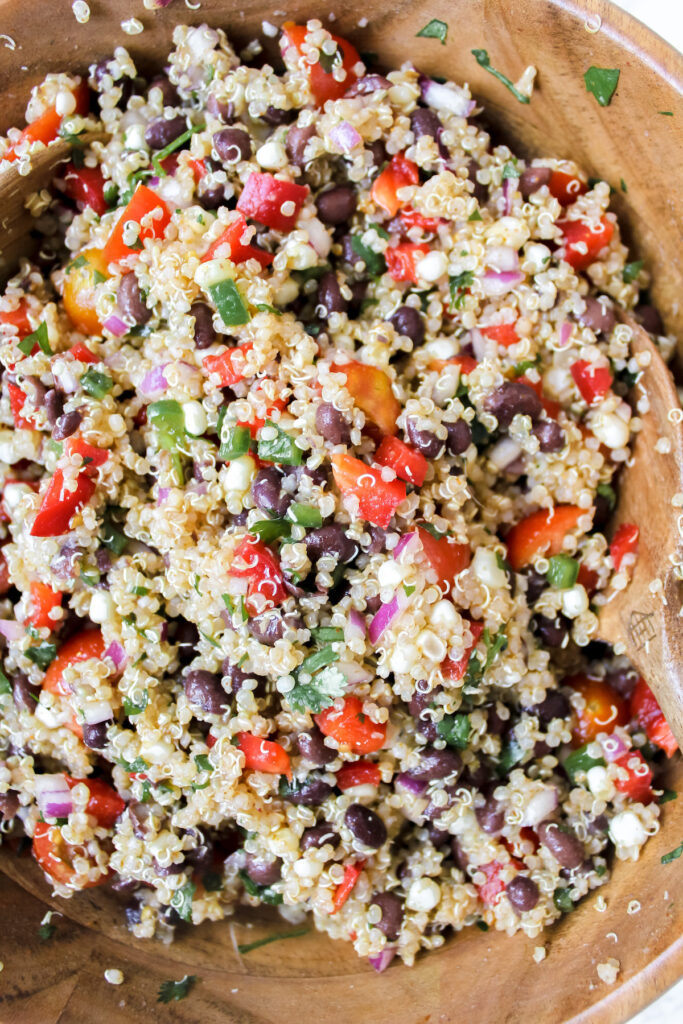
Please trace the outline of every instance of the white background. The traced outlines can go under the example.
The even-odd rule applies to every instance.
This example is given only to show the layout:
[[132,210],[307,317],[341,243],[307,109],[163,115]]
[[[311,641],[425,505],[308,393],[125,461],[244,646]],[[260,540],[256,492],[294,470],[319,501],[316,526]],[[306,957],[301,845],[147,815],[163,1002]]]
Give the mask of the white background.
[[[614,0],[615,3],[647,25],[683,53],[683,0]],[[681,1024],[683,1020],[683,980],[653,1004],[634,1018],[628,1024]]]

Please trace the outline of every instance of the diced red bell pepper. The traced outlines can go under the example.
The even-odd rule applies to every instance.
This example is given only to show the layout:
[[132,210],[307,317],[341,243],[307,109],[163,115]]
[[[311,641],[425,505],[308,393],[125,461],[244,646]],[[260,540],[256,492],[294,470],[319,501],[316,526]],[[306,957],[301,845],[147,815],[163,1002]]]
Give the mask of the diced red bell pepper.
[[27,396],[23,390],[13,382],[8,380],[7,384],[10,402],[10,406],[14,422],[16,428],[33,430],[37,429],[37,425],[32,415],[24,415],[22,411],[27,400]]
[[624,523],[618,527],[610,544],[609,550],[614,566],[616,572],[619,571],[623,560],[626,555],[637,553],[639,537],[639,528],[636,524]]
[[629,718],[627,702],[605,681],[584,675],[577,675],[563,679],[563,685],[569,686],[584,697],[585,707],[578,716],[572,732],[574,746],[578,747],[595,739],[599,733],[611,733],[617,725],[627,725]]
[[584,360],[578,360],[571,365],[570,369],[572,376],[581,395],[585,402],[590,405],[602,400],[609,391],[613,381],[611,370],[607,364],[602,365]]
[[540,553],[550,556],[561,553],[565,536],[577,526],[578,521],[586,511],[576,506],[568,505],[560,505],[551,510],[539,510],[512,527],[504,539],[508,550],[508,561],[512,569],[516,572],[532,562]]
[[425,243],[418,244],[406,242],[385,249],[385,258],[388,271],[393,280],[398,282],[407,281],[417,284],[417,272],[416,267],[420,260],[429,253],[429,246]]
[[573,204],[578,197],[587,191],[587,184],[578,177],[562,171],[556,170],[552,172],[548,185],[548,188],[552,196],[558,200],[562,206],[567,206]]
[[202,362],[205,369],[209,374],[219,374],[221,387],[231,386],[244,378],[244,371],[246,364],[246,356],[253,347],[253,342],[247,342],[242,345],[236,346],[218,354],[205,357]]
[[516,331],[515,322],[508,322],[479,328],[481,334],[495,341],[499,346],[508,347],[519,342],[520,339]]
[[424,554],[437,575],[439,584],[444,591],[448,592],[454,584],[456,578],[470,563],[471,553],[468,545],[456,542],[453,538],[447,536],[435,537],[427,530],[418,525],[417,530]]
[[238,421],[237,425],[241,427],[245,427],[249,429],[252,439],[256,439],[259,431],[265,424],[268,419],[273,419],[273,412],[278,411],[283,412],[287,405],[287,399],[277,398],[267,409],[263,418],[255,416],[252,420]]
[[21,298],[14,310],[0,312],[0,323],[14,325],[17,329],[17,335],[20,340],[31,333],[32,329],[28,318],[27,303],[25,299]]
[[336,786],[343,791],[361,785],[379,786],[381,779],[381,773],[377,764],[373,762],[359,761],[357,762],[343,764],[336,774]]
[[404,225],[406,230],[417,227],[426,233],[435,233],[440,225],[447,223],[446,218],[425,216],[410,207],[406,207],[399,212],[399,216]]
[[94,354],[83,342],[78,342],[69,348],[69,354],[79,361],[89,364],[94,364],[100,362],[99,357]]
[[245,732],[239,732],[238,737],[238,747],[245,756],[245,768],[252,770],[275,774],[283,774],[291,781],[292,775],[289,755],[279,743]]
[[391,381],[387,374],[377,367],[354,361],[341,364],[332,364],[330,371],[346,375],[346,387],[357,405],[371,422],[377,425],[384,434],[392,435],[397,432],[397,420],[401,410],[400,403],[393,393]]
[[252,172],[247,180],[237,203],[237,209],[246,216],[276,230],[283,232],[292,230],[296,223],[300,210],[304,203],[309,191],[308,186],[302,185],[279,179],[266,172]]
[[360,699],[354,696],[346,696],[341,710],[332,705],[313,717],[322,733],[335,739],[338,743],[351,748],[355,753],[366,754],[376,752],[385,745],[387,727],[386,723],[376,723],[363,713],[363,705]]
[[[312,93],[317,105],[321,108],[327,100],[335,100],[341,98],[359,77],[353,69],[360,61],[359,54],[353,45],[346,40],[336,35],[331,36],[342,56],[341,66],[347,74],[340,82],[334,76],[333,69],[327,72],[318,60],[313,64],[306,63],[306,68]],[[296,67],[308,30],[305,25],[297,25],[292,22],[284,22],[281,40],[283,56],[288,67]],[[289,54],[288,50],[295,50],[294,56]]]
[[86,813],[94,817],[98,825],[104,828],[111,829],[126,807],[126,803],[112,787],[102,780],[93,778],[78,779],[65,775],[67,784],[71,790],[78,784],[84,784],[90,792],[90,797],[86,806]]
[[594,229],[583,221],[558,221],[557,225],[561,230],[564,237],[564,259],[576,270],[584,270],[596,260],[599,254],[611,241],[614,231],[614,224],[604,216],[600,220],[598,227]]
[[83,857],[83,850],[69,845],[63,840],[61,828],[43,821],[37,821],[33,833],[32,850],[37,862],[45,873],[55,881],[72,889],[83,889],[100,885],[107,881],[109,874],[106,870],[93,880],[86,876],[77,874],[73,866],[73,860],[77,851],[79,856]]
[[355,886],[360,875],[365,865],[365,861],[361,860],[353,864],[347,865],[344,870],[344,876],[342,881],[337,887],[333,898],[334,910],[330,913],[334,914],[338,912],[346,901]]
[[211,749],[215,746],[218,741],[216,736],[211,732],[209,732],[206,738],[206,743],[208,748]]
[[[16,149],[26,141],[30,143],[41,142],[46,145],[53,141],[57,138],[62,121],[63,115],[58,113],[55,107],[50,107],[35,120],[26,126],[23,130],[18,144],[9,148],[3,158],[11,163],[17,159]],[[74,113],[82,116],[88,113],[89,105],[89,90],[87,81],[83,80],[74,88],[73,92],[76,102]]]
[[666,752],[667,757],[671,757],[678,749],[678,744],[663,714],[655,696],[643,678],[640,677],[630,698],[631,714],[643,729],[651,742]]
[[626,794],[629,798],[639,803],[648,804],[654,800],[654,794],[651,787],[653,777],[653,773],[640,751],[632,750],[617,759],[615,763],[618,767],[627,771],[628,775],[626,779],[616,778],[615,786],[619,792]]
[[394,217],[401,207],[405,206],[407,201],[399,198],[397,193],[400,188],[419,184],[419,170],[417,165],[400,153],[393,156],[389,163],[374,181],[371,190],[371,197],[375,204],[384,210],[390,217]]
[[[273,553],[264,543],[249,535],[235,548],[235,557],[230,569],[231,575],[248,579],[246,607],[250,613],[255,614],[281,604],[287,597],[287,592],[284,586],[284,578],[278,562]],[[260,599],[255,601],[255,596]]]
[[[117,263],[141,249],[145,240],[149,238],[162,238],[172,216],[165,202],[154,192],[142,183],[138,185],[127,206],[116,223],[103,251],[106,264]],[[124,225],[131,221],[140,225],[140,229],[135,247],[128,246],[123,239]]]
[[[65,682],[63,677],[66,669],[80,662],[94,658],[101,658],[104,651],[104,643],[101,631],[98,629],[82,630],[60,646],[57,656],[47,669],[42,685],[43,689],[57,696],[68,699],[71,694],[71,689]],[[74,713],[70,721],[65,724],[75,735],[82,739],[83,735],[81,726]]]
[[96,474],[96,470],[102,466],[109,458],[109,452],[103,449],[91,445],[80,438],[74,437],[70,437],[64,443],[64,451],[65,457],[71,458],[74,454],[80,456],[83,462],[83,472],[88,476],[93,478]]
[[82,471],[77,478],[75,491],[64,490],[64,472],[57,468],[43,496],[42,502],[31,529],[31,535],[41,537],[59,536],[67,532],[71,518],[87,504],[96,489],[96,483]]
[[247,226],[245,218],[240,216],[237,220],[233,221],[213,243],[202,258],[201,263],[213,259],[218,247],[225,245],[229,246],[229,258],[233,263],[238,264],[252,258],[258,260],[261,265],[265,267],[272,263],[274,255],[248,243],[243,243],[242,238]]
[[204,160],[191,157],[188,157],[187,162],[192,171],[194,179],[196,184],[207,174],[207,166]]
[[459,682],[464,676],[468,666],[470,658],[482,635],[484,630],[484,624],[475,620],[468,623],[470,631],[473,636],[473,642],[466,650],[463,656],[455,662],[447,657],[441,665],[441,670],[444,677],[451,682]]
[[426,458],[419,452],[396,437],[385,436],[375,454],[375,462],[393,469],[398,477],[420,488],[424,482],[429,465]]
[[104,178],[100,167],[76,167],[72,162],[67,167],[64,174],[64,193],[77,204],[80,209],[91,208],[98,216],[102,216],[107,210],[108,206],[104,196]]
[[33,581],[30,585],[30,612],[24,620],[26,626],[32,626],[37,629],[41,628],[56,629],[59,621],[51,618],[49,614],[52,610],[61,606],[63,595],[60,591],[55,591],[49,586],[39,581]]
[[358,499],[358,517],[383,528],[387,528],[396,509],[406,497],[406,485],[397,479],[389,482],[383,480],[379,469],[369,466],[355,457],[345,454],[336,454],[332,458],[334,480],[343,496],[352,495]]

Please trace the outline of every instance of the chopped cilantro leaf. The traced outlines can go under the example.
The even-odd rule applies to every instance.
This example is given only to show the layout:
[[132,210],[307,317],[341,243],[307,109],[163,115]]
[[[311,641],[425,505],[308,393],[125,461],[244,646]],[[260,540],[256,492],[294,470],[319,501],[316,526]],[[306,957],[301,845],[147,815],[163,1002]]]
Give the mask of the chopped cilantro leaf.
[[471,730],[470,718],[468,714],[454,714],[445,716],[437,725],[437,733],[445,740],[448,745],[461,749],[466,749]]
[[644,261],[641,260],[635,261],[625,264],[622,274],[623,283],[631,283],[637,278],[643,266]]
[[617,87],[620,75],[620,69],[609,69],[592,66],[583,74],[586,90],[594,96],[599,104],[604,107],[609,105]]
[[39,667],[44,670],[50,665],[55,658],[57,653],[57,645],[46,642],[42,642],[39,646],[32,646],[27,649],[25,653],[27,658]]
[[162,164],[165,159],[175,151],[180,148],[196,133],[204,130],[205,125],[201,124],[192,127],[180,135],[165,147],[157,152],[152,158],[152,163],[155,172],[158,177],[166,177],[167,173]]
[[191,922],[192,918],[192,901],[196,888],[195,884],[191,882],[187,883],[175,891],[170,901],[171,905],[182,919],[187,922]]
[[449,276],[449,287],[451,299],[451,308],[455,309],[459,309],[463,306],[467,292],[473,283],[474,279],[474,275],[472,271],[464,271],[459,274],[454,276]]
[[351,244],[352,250],[356,256],[365,263],[368,271],[372,276],[380,276],[386,271],[386,263],[383,255],[374,251],[363,243],[359,235],[356,234],[351,236]]
[[113,387],[113,380],[107,375],[90,368],[80,379],[81,386],[86,393],[97,400],[102,400]]
[[35,345],[37,344],[42,352],[47,355],[51,355],[52,351],[49,343],[47,325],[44,320],[35,331],[27,335],[23,340],[19,342],[18,347],[24,355],[29,356]]
[[670,790],[666,789],[668,790],[664,790],[658,802],[660,805],[676,799],[678,795],[676,791]]
[[303,460],[303,452],[295,443],[294,439],[277,425],[268,419],[264,427],[276,430],[276,437],[271,439],[259,438],[257,449],[257,454],[260,459],[282,465],[301,465]]
[[250,527],[250,531],[255,534],[265,543],[269,543],[281,537],[289,537],[291,530],[291,523],[283,519],[272,519],[270,520],[262,520],[255,523]]
[[209,760],[208,755],[205,754],[195,755],[194,760],[196,765],[199,770],[209,772],[213,771],[213,766]]
[[553,901],[557,909],[565,913],[572,912],[575,908],[574,903],[571,898],[570,890],[567,888],[557,888],[553,895]]
[[245,889],[248,894],[258,899],[262,902],[272,905],[278,905],[282,904],[283,898],[281,893],[273,892],[271,888],[255,883],[244,869],[240,869],[239,875],[242,880]]
[[123,703],[124,713],[129,716],[140,714],[145,710],[149,702],[149,694],[146,688],[138,701],[134,701],[128,698],[125,698]]
[[[318,713],[333,704],[336,698],[344,695],[347,685],[346,677],[337,667],[328,665],[307,683],[296,683],[295,687],[285,695],[287,701],[294,710]],[[339,655],[333,654],[335,661]]]
[[526,104],[530,103],[529,97],[520,92],[511,80],[505,75],[491,66],[488,52],[484,49],[475,49],[471,51],[478,64],[504,84],[511,92],[519,102]]
[[318,643],[330,643],[344,640],[344,632],[342,628],[336,627],[316,627],[311,630],[312,638]]
[[158,993],[157,1002],[166,1003],[173,1001],[179,1001],[185,999],[196,982],[196,975],[186,975],[179,981],[164,981],[161,985]]
[[664,865],[668,864],[679,858],[683,855],[683,842],[679,846],[661,857],[661,863]]
[[435,18],[429,21],[416,35],[417,37],[432,38],[438,39],[442,45],[445,45],[448,33],[448,23]]
[[0,695],[4,695],[12,693],[12,688],[10,683],[4,671],[0,670]]
[[620,180],[620,183],[621,191],[627,194],[628,190],[625,180],[622,177]]

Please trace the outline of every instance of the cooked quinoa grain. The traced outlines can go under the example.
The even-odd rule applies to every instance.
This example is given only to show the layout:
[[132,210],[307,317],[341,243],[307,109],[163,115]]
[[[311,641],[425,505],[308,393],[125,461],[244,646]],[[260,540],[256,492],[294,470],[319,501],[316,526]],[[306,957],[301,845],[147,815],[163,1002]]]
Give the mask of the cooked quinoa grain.
[[[632,279],[606,182],[588,182],[575,164],[546,157],[527,165],[480,128],[468,87],[428,81],[409,64],[385,76],[367,69],[352,46],[313,21],[282,33],[284,72],[240,61],[219,29],[177,27],[166,73],[145,84],[124,47],[92,69],[88,81],[51,74],[29,100],[31,122],[53,108],[71,135],[98,126],[104,139],[79,148],[35,207],[42,255],[23,263],[0,300],[1,423],[0,676],[0,808],[4,833],[22,828],[58,896],[106,883],[122,894],[127,923],[137,937],[169,937],[174,928],[227,917],[239,906],[280,905],[286,915],[310,913],[318,928],[349,942],[379,970],[443,944],[445,933],[474,923],[534,937],[608,877],[611,858],[634,859],[659,825],[652,772],[673,741],[645,683],[596,638],[599,607],[627,583],[637,552],[637,527],[628,524],[607,541],[614,478],[640,425],[625,397],[639,371],[617,310],[637,308],[646,273]],[[39,143],[29,128],[0,141],[2,160],[27,168]],[[609,960],[597,973],[609,983],[619,966]]]

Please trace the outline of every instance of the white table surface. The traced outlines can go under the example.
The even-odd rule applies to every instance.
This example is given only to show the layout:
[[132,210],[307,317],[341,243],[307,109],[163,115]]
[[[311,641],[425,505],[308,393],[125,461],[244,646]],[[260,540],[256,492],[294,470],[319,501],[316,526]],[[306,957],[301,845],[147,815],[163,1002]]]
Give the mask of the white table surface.
[[[668,42],[683,53],[683,0],[612,0],[619,6],[651,28]],[[681,1024],[683,1020],[683,979],[649,1007],[630,1020],[629,1024]]]

